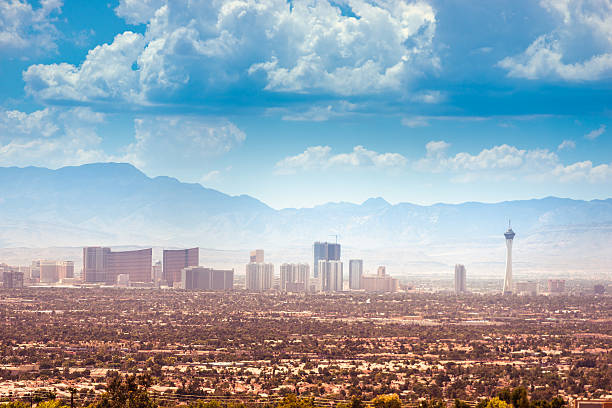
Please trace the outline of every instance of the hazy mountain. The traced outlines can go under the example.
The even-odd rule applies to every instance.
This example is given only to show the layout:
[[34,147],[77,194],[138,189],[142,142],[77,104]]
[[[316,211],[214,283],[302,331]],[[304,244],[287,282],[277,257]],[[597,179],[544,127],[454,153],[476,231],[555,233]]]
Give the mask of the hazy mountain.
[[372,198],[361,204],[330,203],[312,208],[275,210],[250,196],[230,196],[197,184],[183,183],[168,177],[150,178],[129,164],[103,163],[51,170],[43,168],[0,168],[0,247],[29,247],[113,245],[195,246],[232,249],[258,247],[276,249],[277,259],[291,258],[282,254],[281,249],[292,250],[301,257],[309,259],[309,248],[314,240],[333,240],[336,233],[345,248],[345,254],[359,256],[360,251],[377,249],[370,255],[406,271],[428,264],[443,268],[455,262],[473,263],[472,269],[485,268],[503,261],[503,234],[509,217],[517,234],[517,260],[519,272],[523,254],[523,267],[566,272],[574,270],[608,274],[612,266],[610,251],[612,240],[612,199],[585,201],[549,197],[542,199],[489,204],[472,202],[454,205],[446,204],[423,206],[406,203],[392,205],[381,198]]

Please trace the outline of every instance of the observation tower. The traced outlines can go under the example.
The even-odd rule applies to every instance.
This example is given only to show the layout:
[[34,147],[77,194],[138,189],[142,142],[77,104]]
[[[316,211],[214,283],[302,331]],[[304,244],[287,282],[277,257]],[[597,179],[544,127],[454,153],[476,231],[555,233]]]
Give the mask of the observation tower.
[[507,254],[506,263],[506,267],[505,278],[503,288],[503,294],[512,294],[512,251],[513,241],[515,234],[511,227],[510,221],[509,220],[508,230],[504,234],[506,241]]

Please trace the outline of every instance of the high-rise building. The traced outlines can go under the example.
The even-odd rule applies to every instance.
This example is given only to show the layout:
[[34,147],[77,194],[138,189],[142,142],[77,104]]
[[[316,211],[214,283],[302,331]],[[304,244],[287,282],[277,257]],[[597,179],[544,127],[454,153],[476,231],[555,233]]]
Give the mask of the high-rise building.
[[30,269],[30,278],[34,280],[36,280],[40,278],[40,260],[34,260],[36,261],[32,261]]
[[314,261],[313,265],[314,273],[314,278],[319,278],[319,270],[318,268],[320,260],[331,261],[339,261],[341,257],[341,245],[337,243],[319,242],[315,242],[313,245]]
[[386,266],[380,266],[377,271],[377,275],[363,275],[361,279],[361,288],[368,292],[388,292],[392,293],[397,291],[399,287],[399,283],[398,279],[392,277],[386,274]]
[[233,289],[233,284],[234,270],[219,270],[196,266],[182,268],[181,275],[180,288],[188,290],[202,290],[225,291]]
[[308,290],[308,285],[310,277],[310,270],[308,264],[289,264],[285,263],[280,266],[280,290],[290,292],[304,292]]
[[264,250],[262,249],[257,249],[250,252],[250,263],[264,263]]
[[83,269],[84,281],[87,283],[105,283],[111,285],[116,284],[118,275],[128,275],[130,282],[146,283],[151,282],[152,252],[152,248],[130,251],[118,251],[114,252],[105,247],[85,247],[83,250]]
[[169,286],[173,286],[173,282],[181,282],[182,274],[182,269],[186,267],[195,266],[199,266],[199,248],[190,248],[192,249],[169,250],[163,250],[163,278]]
[[515,285],[514,289],[516,290],[513,292],[519,295],[525,295],[534,296],[538,294],[538,283],[534,281],[523,281],[521,282],[516,282]]
[[85,283],[105,283],[106,281],[107,266],[110,252],[111,252],[110,248],[104,247],[85,247],[83,250],[83,263],[82,278]]
[[58,266],[59,270],[59,279],[61,280],[66,279],[70,279],[74,278],[74,262],[72,261],[61,261]]
[[321,280],[321,290],[325,292],[338,292],[343,290],[343,265],[341,261],[337,260],[319,260],[318,267]]
[[21,272],[4,268],[2,274],[3,289],[7,289],[24,288],[24,274]]
[[157,261],[156,263],[152,265],[151,275],[153,282],[157,284],[159,282],[163,279],[163,274],[162,263],[161,261]]
[[27,281],[31,282],[32,281],[31,272],[31,267],[29,266],[18,266],[17,268],[18,272],[19,272],[23,273],[24,283]]
[[511,294],[513,289],[512,282],[512,251],[513,241],[515,234],[511,227],[509,222],[508,230],[504,234],[506,242],[507,253],[506,264],[506,270],[503,289],[503,294]]
[[107,268],[106,284],[113,284],[117,282],[117,275],[124,274],[128,274],[130,283],[137,282],[151,282],[152,248],[139,250],[110,252]]
[[565,280],[557,279],[549,279],[547,283],[548,289],[548,293],[561,293],[565,292]]
[[359,259],[353,259],[349,261],[349,289],[356,290],[361,289],[361,278],[363,274],[363,260]]
[[44,260],[40,260],[40,283],[57,283],[59,280],[59,269],[57,261]]
[[270,290],[274,282],[274,265],[269,263],[250,263],[246,265],[246,289],[253,291],[263,291]]
[[466,269],[464,265],[460,264],[455,264],[455,293],[458,294],[464,293],[467,291],[466,280]]

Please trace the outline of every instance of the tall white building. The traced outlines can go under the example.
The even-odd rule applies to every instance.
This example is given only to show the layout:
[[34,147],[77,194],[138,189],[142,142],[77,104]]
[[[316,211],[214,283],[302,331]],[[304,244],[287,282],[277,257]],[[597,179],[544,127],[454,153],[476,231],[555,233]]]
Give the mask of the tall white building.
[[466,284],[466,270],[465,266],[460,264],[456,264],[455,267],[455,293],[458,294],[464,293],[467,291]]
[[363,260],[359,259],[351,259],[349,262],[349,288],[353,290],[361,289],[361,278],[363,274]]
[[511,227],[509,222],[508,230],[504,234],[506,241],[507,254],[506,263],[506,269],[503,290],[503,294],[511,294],[513,289],[512,282],[512,251],[513,241],[515,234]]
[[285,263],[280,266],[280,290],[290,292],[303,292],[308,291],[310,276],[310,269],[308,264],[291,264]]
[[343,263],[338,260],[319,260],[318,269],[321,279],[321,290],[325,292],[338,292],[343,290]]
[[272,288],[274,281],[274,264],[258,263],[250,263],[246,265],[246,289],[253,291],[264,291],[269,290]]

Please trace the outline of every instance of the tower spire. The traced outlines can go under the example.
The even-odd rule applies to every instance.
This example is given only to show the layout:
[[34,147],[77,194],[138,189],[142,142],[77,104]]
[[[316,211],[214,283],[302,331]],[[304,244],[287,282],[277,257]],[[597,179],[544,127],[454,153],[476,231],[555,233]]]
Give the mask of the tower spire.
[[506,241],[507,256],[506,259],[506,270],[503,288],[503,293],[508,294],[512,293],[512,250],[513,238],[515,237],[515,233],[511,228],[511,221],[509,218],[508,223],[508,230],[504,234]]

